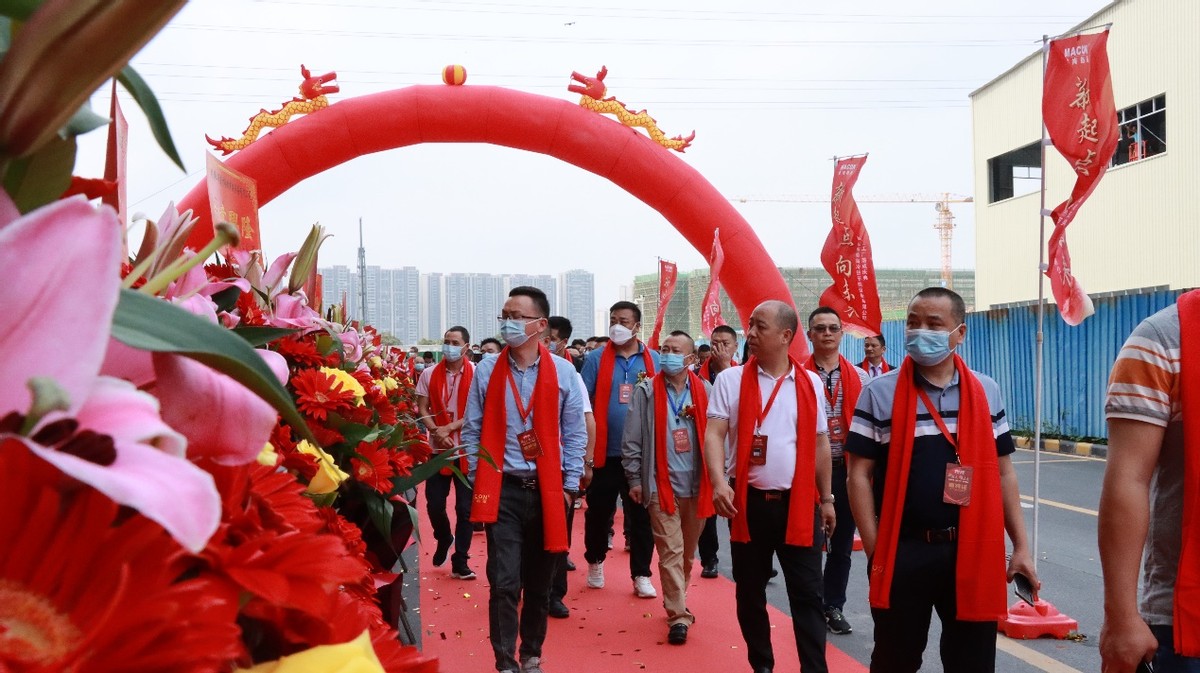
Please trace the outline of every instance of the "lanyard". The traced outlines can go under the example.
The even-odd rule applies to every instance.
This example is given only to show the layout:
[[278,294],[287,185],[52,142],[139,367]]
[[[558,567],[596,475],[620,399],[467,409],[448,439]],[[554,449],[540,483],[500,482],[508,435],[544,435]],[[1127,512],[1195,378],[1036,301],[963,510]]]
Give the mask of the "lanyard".
[[837,400],[841,386],[841,380],[840,375],[836,385],[830,386],[832,382],[832,373],[831,371],[829,381],[826,385],[826,396],[828,403],[830,412],[831,412]]
[[954,449],[957,457],[958,455],[958,446],[956,438],[949,432],[948,428],[937,409],[934,406],[924,389],[917,383],[917,390],[919,396],[941,432]]
[[[759,434],[759,430],[763,421],[768,414],[783,384],[791,370],[791,369],[777,380],[769,398],[766,404],[762,409],[756,421],[755,434]],[[761,405],[761,386],[759,389],[760,403]]]
[[508,382],[512,392],[521,419],[523,424],[528,424],[528,419],[533,410],[535,398],[534,400],[535,395],[531,395],[530,403],[528,408],[524,407],[521,397],[510,370],[508,374]]
[[617,364],[621,366],[623,373],[623,383],[628,383],[630,367],[632,366],[633,357],[628,358],[630,359],[624,360],[618,359]]
[[685,387],[683,392],[680,396],[677,404],[672,388],[669,383],[664,382],[667,393],[668,401],[675,416],[677,422],[679,422],[681,414],[690,393],[690,382],[685,383]]
[[457,393],[456,385],[462,373],[461,369],[456,373],[452,373],[446,370],[446,380],[443,392],[442,406],[444,411],[453,416],[457,414],[457,406],[452,408],[450,404],[451,400],[455,396],[452,392]]

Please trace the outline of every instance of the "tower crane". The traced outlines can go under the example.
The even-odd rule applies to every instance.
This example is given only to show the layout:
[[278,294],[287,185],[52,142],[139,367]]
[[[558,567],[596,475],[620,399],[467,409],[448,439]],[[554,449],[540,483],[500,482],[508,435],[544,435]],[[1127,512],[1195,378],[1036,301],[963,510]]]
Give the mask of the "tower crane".
[[[943,285],[948,288],[952,288],[952,247],[953,231],[955,227],[954,215],[948,204],[955,203],[972,203],[974,197],[946,192],[932,194],[918,193],[914,194],[900,193],[854,196],[856,203],[933,203],[936,214],[933,226],[939,235],[941,251],[941,272]],[[730,201],[745,203],[759,202],[792,203],[830,203],[830,196],[799,194],[801,195],[788,195],[732,197]]]

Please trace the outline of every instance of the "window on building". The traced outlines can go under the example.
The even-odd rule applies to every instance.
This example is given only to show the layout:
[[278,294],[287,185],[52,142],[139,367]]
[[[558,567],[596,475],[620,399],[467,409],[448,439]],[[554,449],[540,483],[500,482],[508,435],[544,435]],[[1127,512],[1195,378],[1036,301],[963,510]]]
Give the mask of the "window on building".
[[1143,101],[1118,112],[1118,121],[1121,129],[1117,147],[1113,157],[1113,165],[1124,164],[1166,152],[1165,107],[1165,94],[1153,98]]
[[1041,168],[1041,154],[1038,141],[1028,145],[992,158],[988,160],[989,180],[989,202],[995,202],[1040,190]]

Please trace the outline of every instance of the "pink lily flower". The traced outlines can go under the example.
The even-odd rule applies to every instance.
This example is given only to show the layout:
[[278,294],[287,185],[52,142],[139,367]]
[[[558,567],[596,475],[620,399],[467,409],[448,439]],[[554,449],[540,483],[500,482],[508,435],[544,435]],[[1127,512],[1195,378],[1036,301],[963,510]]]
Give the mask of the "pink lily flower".
[[45,414],[25,433],[9,425],[0,430],[0,435],[16,439],[69,476],[89,484],[120,503],[136,509],[158,523],[189,550],[200,551],[216,529],[222,508],[212,476],[184,458],[185,439],[162,421],[157,400],[126,382],[100,376],[120,284],[117,272],[121,253],[121,232],[113,211],[105,206],[97,210],[81,197],[55,202],[20,218],[10,199],[0,191],[0,266],[8,276],[0,286],[0,303],[20,330],[0,331],[0,418],[24,418],[35,402],[27,384],[33,378],[51,378],[68,399],[64,411]]

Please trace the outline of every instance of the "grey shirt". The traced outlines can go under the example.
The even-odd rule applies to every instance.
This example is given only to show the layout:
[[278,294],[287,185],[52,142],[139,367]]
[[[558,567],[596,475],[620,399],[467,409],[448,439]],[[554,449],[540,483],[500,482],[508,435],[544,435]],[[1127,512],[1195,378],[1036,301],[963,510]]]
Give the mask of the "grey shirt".
[[[656,445],[658,433],[655,423],[655,396],[652,378],[636,385],[622,436],[622,461],[630,488],[641,485],[646,499],[656,493]],[[676,497],[695,497],[698,493],[701,462],[697,455],[703,448],[702,439],[697,436],[694,414],[677,416],[672,411],[671,400],[667,400],[667,461],[671,485]],[[688,433],[691,450],[683,453],[674,450],[672,432],[676,429],[685,429]],[[668,395],[674,395],[674,401],[681,411],[686,406],[695,406],[689,388],[681,398],[668,383]],[[711,393],[711,386],[706,380],[703,384],[707,393]]]

